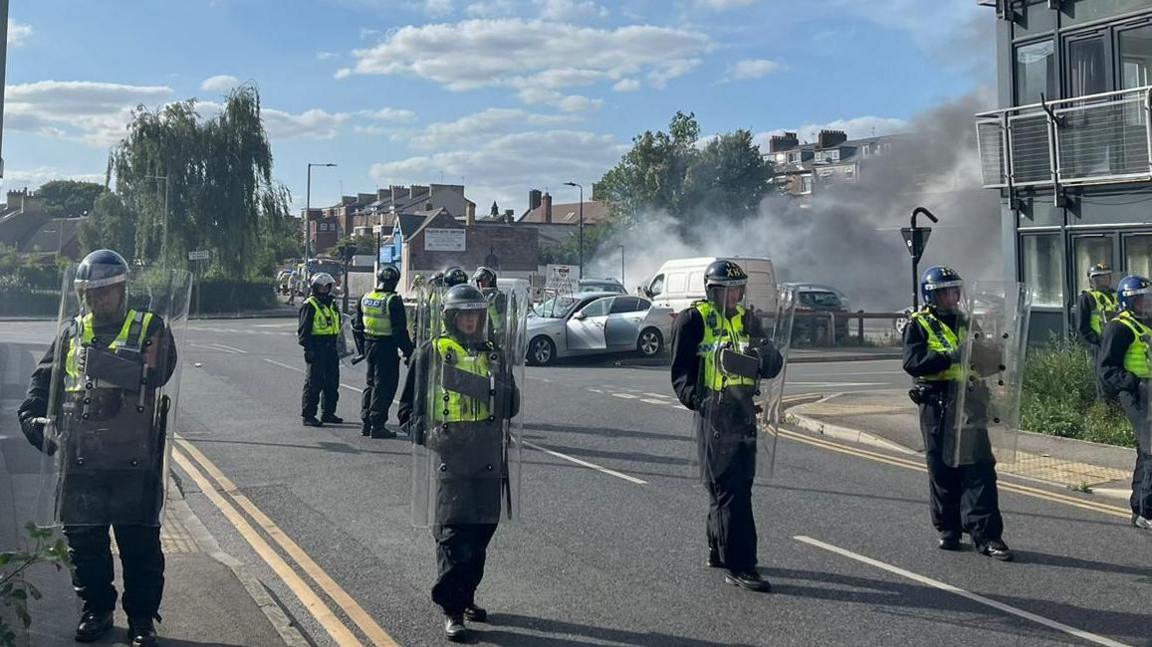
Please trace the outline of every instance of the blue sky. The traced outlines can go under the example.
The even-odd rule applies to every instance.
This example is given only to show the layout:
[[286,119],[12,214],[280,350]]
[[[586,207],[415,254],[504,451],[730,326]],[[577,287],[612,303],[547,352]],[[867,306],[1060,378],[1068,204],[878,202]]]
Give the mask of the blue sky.
[[615,163],[635,133],[665,127],[675,110],[695,111],[705,135],[745,127],[761,137],[785,129],[801,129],[801,138],[826,125],[845,127],[853,137],[902,130],[918,113],[992,82],[994,13],[968,0],[350,0],[12,0],[1,184],[8,190],[62,177],[102,180],[109,149],[122,135],[131,108],[196,97],[207,115],[235,83],[253,81],[260,90],[275,157],[275,176],[291,188],[296,206],[304,206],[306,162],[335,162],[339,167],[313,171],[313,205],[329,204],[340,195],[395,184],[463,181],[483,212],[497,199],[502,208],[524,209],[529,188],[551,189],[559,201],[576,199],[566,180],[590,185]]

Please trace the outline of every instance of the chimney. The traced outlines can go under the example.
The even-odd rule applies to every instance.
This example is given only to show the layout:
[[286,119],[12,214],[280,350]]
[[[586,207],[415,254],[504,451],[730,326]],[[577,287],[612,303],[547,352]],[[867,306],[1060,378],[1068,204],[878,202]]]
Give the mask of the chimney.
[[788,150],[799,145],[799,141],[795,132],[786,132],[782,135],[774,135],[770,138],[769,147],[769,152],[772,153]]
[[552,196],[546,192],[542,196],[542,205],[544,213],[544,218],[543,222],[547,224],[552,224],[552,213],[553,201]]
[[394,202],[399,202],[408,199],[410,195],[410,189],[402,186],[390,186],[391,197]]
[[499,216],[500,211],[498,205],[498,204],[495,200],[491,207],[490,212],[490,216],[494,219]]
[[848,140],[845,131],[833,130],[820,130],[818,137],[818,147],[823,149],[835,147]]
[[423,196],[430,195],[430,186],[412,185],[409,190],[410,190],[410,197],[414,199]]
[[376,193],[376,200],[381,201],[391,198],[391,189],[378,189]]
[[528,210],[531,211],[540,207],[542,202],[542,192],[536,188],[529,191],[529,197]]
[[465,223],[466,227],[470,228],[475,226],[475,209],[466,208],[465,213]]

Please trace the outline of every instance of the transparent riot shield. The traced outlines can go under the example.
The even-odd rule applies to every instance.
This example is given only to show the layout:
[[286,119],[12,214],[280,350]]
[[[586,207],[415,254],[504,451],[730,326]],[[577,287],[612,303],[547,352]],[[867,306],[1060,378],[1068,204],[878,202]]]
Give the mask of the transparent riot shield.
[[46,446],[38,521],[42,526],[127,525],[157,526],[161,523],[179,388],[182,345],[185,339],[191,280],[188,272],[159,270],[126,271],[123,265],[72,267],[65,271],[59,316],[55,332],[52,377],[45,428]]
[[945,441],[943,456],[949,465],[958,466],[990,461],[1011,462],[1015,460],[1027,331],[1032,295],[1020,283],[974,283],[966,290],[964,311],[967,322],[961,353],[962,378],[957,382],[955,408],[950,421],[953,433]]
[[757,479],[768,480],[773,474],[782,418],[782,404],[788,359],[792,338],[796,299],[792,290],[782,287],[777,290],[774,310],[759,312],[763,337],[753,339],[753,347],[759,355],[774,358],[765,364],[760,389],[760,407],[762,414],[763,434],[759,440]]
[[342,313],[341,316],[342,321],[340,331],[337,337],[337,355],[341,364],[347,366],[349,363],[348,358],[356,355],[356,350],[351,329],[351,317]]
[[509,295],[502,334],[493,335],[487,298],[473,287],[474,299],[464,301],[441,298],[438,307],[430,310],[430,330],[441,330],[418,349],[416,358],[417,385],[414,399],[412,513],[414,526],[462,524],[493,524],[518,517],[520,487],[521,426],[518,418],[523,386],[523,321],[526,317],[526,299],[517,292]]

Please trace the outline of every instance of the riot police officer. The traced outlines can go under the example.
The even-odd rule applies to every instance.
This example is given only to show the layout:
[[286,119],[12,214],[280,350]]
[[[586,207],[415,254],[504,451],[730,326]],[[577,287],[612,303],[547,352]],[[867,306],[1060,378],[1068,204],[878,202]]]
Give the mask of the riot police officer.
[[497,274],[489,268],[481,266],[474,273],[472,279],[474,284],[478,288],[488,301],[488,321],[494,339],[500,339],[504,333],[503,327],[507,324],[508,296],[497,288]]
[[965,375],[962,363],[963,346],[968,337],[970,323],[961,308],[963,280],[958,273],[947,267],[935,266],[927,269],[922,276],[920,287],[925,306],[912,315],[904,333],[903,369],[916,380],[910,395],[919,407],[920,423],[930,484],[930,509],[932,522],[939,534],[938,548],[945,550],[959,550],[963,532],[969,533],[979,553],[1003,561],[1010,561],[1014,555],[1002,539],[1003,521],[999,507],[995,458],[988,443],[986,430],[982,431],[985,440],[976,460],[970,464],[949,465],[948,453],[958,442],[956,435],[957,398]]
[[443,286],[446,289],[459,285],[467,284],[469,280],[467,273],[460,266],[452,266],[445,270],[443,274]]
[[399,377],[399,353],[408,361],[413,351],[413,345],[408,333],[406,314],[403,301],[395,292],[400,279],[400,271],[394,265],[384,265],[378,270],[376,289],[361,298],[352,322],[354,340],[359,353],[367,358],[366,386],[363,392],[361,409],[362,435],[377,438],[394,438],[396,434],[386,428],[390,408],[397,390]]
[[[706,300],[697,302],[677,315],[673,330],[671,382],[681,404],[694,411],[699,460],[711,503],[707,519],[708,567],[725,568],[725,581],[749,590],[768,592],[771,585],[757,571],[757,536],[751,501],[756,462],[758,406],[754,403],[759,378],[775,378],[784,366],[781,354],[764,336],[760,321],[742,304],[748,276],[737,263],[717,259],[705,271]],[[753,358],[753,365],[742,372],[730,367],[741,359]]]
[[1152,375],[1149,340],[1152,333],[1152,283],[1145,277],[1129,276],[1120,281],[1117,292],[1121,313],[1104,327],[1099,356],[1098,373],[1106,395],[1117,397],[1135,432],[1137,443],[1137,457],[1132,479],[1132,493],[1130,499],[1132,525],[1143,530],[1152,530],[1152,431],[1149,419],[1149,379]]
[[1094,355],[1099,351],[1103,327],[1119,312],[1116,295],[1112,288],[1112,271],[1107,265],[1100,263],[1091,267],[1088,272],[1089,289],[1081,292],[1077,305],[1077,332],[1080,338],[1092,351]]
[[[507,421],[519,414],[519,394],[510,368],[516,361],[490,340],[486,328],[488,300],[475,287],[466,284],[449,287],[442,299],[443,333],[421,345],[406,379],[398,411],[399,422],[410,430],[416,456],[427,456],[429,479],[414,478],[414,497],[427,502],[433,536],[437,545],[438,576],[431,592],[432,600],[444,611],[446,636],[454,642],[466,639],[465,620],[485,622],[488,612],[476,604],[475,592],[483,577],[487,548],[503,512],[512,510],[516,494],[509,457]],[[428,489],[421,497],[415,490]]]
[[[335,414],[339,393],[339,363],[338,340],[341,330],[341,314],[334,301],[332,291],[335,281],[330,274],[321,272],[313,276],[311,283],[311,294],[302,305],[299,311],[298,342],[303,348],[307,368],[302,397],[302,417],[304,426],[321,427],[324,423],[339,424],[345,422]],[[316,418],[318,405],[322,410],[321,418]]]
[[[32,375],[28,393],[18,410],[22,431],[33,445],[51,455],[59,451],[59,482],[55,491],[57,520],[63,524],[73,565],[73,585],[84,606],[74,638],[80,642],[95,642],[112,628],[116,597],[109,530],[114,530],[124,575],[122,606],[129,620],[129,640],[133,647],[157,645],[155,626],[163,591],[165,563],[159,536],[166,478],[164,456],[171,399],[160,395],[176,368],[177,350],[168,325],[159,313],[129,307],[127,293],[129,266],[118,253],[104,249],[87,254],[76,270],[73,283],[79,300],[77,315],[62,328]],[[45,436],[44,421],[55,419],[59,442]],[[61,396],[50,402],[54,381]]]

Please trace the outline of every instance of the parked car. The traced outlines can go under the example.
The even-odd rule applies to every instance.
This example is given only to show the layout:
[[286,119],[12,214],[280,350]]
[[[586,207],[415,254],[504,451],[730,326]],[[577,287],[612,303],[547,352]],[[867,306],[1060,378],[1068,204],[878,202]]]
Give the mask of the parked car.
[[627,294],[627,290],[622,283],[614,279],[608,278],[604,279],[581,279],[578,283],[578,292],[608,292],[622,294]]
[[[704,273],[709,264],[720,259],[716,257],[699,257],[695,258],[673,259],[665,262],[649,282],[639,288],[639,294],[652,300],[657,306],[667,308],[675,313],[691,306],[693,302],[705,299]],[[757,310],[772,312],[776,309],[777,287],[773,264],[768,258],[727,258],[739,264],[748,275],[746,302]]]
[[[796,314],[793,327],[793,341],[802,345],[831,345],[828,328],[829,320],[821,316],[801,316],[806,313],[823,313],[846,314],[850,312],[846,296],[834,287],[819,284],[799,283],[784,283],[783,287],[792,291],[796,300]],[[838,343],[848,337],[848,322],[847,316],[835,316],[835,339]]]
[[641,297],[611,292],[591,292],[571,295],[556,296],[535,306],[527,321],[527,361],[533,365],[547,365],[559,358],[592,354],[637,352],[644,357],[651,357],[660,353],[670,336],[673,319],[671,311],[665,308],[654,307],[650,301]]

